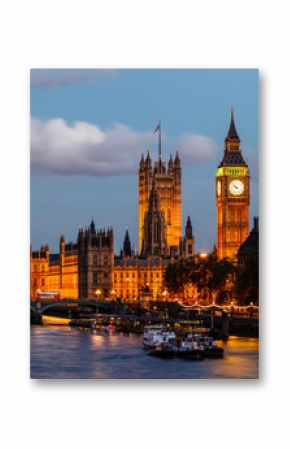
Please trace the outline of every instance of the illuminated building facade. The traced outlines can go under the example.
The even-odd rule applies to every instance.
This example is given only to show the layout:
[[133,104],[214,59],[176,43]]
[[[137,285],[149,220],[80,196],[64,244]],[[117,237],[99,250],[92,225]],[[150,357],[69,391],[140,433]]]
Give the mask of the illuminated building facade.
[[75,299],[79,297],[79,283],[78,262],[79,258],[78,253],[78,245],[71,243],[66,244],[65,241],[64,236],[61,236],[59,244],[59,254],[50,254],[48,245],[41,247],[39,251],[35,252],[31,250],[30,257],[30,292],[31,298],[36,298],[38,290],[43,291],[59,292],[62,298],[70,298]]
[[112,228],[100,230],[96,231],[93,220],[90,226],[84,230],[80,229],[78,233],[79,273],[79,295],[80,299],[95,299],[101,296],[106,297],[110,297],[113,285],[112,284],[114,261],[114,237]]
[[[60,254],[49,254],[48,245],[35,252],[31,252],[30,262],[31,270],[31,286],[30,290],[32,299],[37,298],[37,290],[59,292],[62,298],[82,299],[89,300],[103,298],[119,298],[123,300],[137,300],[143,298],[157,300],[166,299],[168,294],[164,286],[164,277],[167,266],[175,261],[180,257],[191,258],[194,254],[194,240],[190,218],[188,217],[184,238],[180,241],[179,250],[180,256],[150,255],[144,256],[136,254],[132,251],[130,238],[128,230],[126,230],[122,252],[118,255],[114,255],[114,238],[112,228],[96,231],[93,221],[89,227],[79,230],[77,243],[65,244],[64,237],[60,238]],[[192,296],[192,286],[188,286],[188,295]]]
[[164,226],[164,238],[162,233],[161,239],[166,241],[161,244],[166,247],[161,250],[169,255],[172,250],[178,252],[179,245],[182,235],[182,173],[180,157],[177,152],[174,161],[171,155],[167,166],[161,157],[161,151],[153,167],[149,151],[147,157],[141,156],[139,171],[139,252],[142,254],[148,252],[148,233],[146,234],[149,209],[150,205],[150,197],[152,192],[154,179],[154,189],[157,193],[160,210],[163,216]]
[[243,158],[240,147],[240,139],[236,130],[233,109],[231,112],[231,122],[225,142],[224,156],[216,172],[216,199],[217,221],[217,254],[219,259],[227,257],[233,260],[236,260],[239,247],[249,234],[249,216],[250,194],[250,183],[249,168]]
[[[135,254],[131,249],[131,243],[128,230],[125,235],[123,248],[119,256],[114,255],[114,240],[113,229],[96,231],[93,221],[89,227],[79,230],[77,244],[71,244],[71,251],[65,243],[62,236],[59,255],[49,255],[48,247],[36,253],[31,253],[31,298],[35,298],[37,290],[59,291],[62,297],[78,298],[88,300],[102,298],[117,298],[135,300],[145,297],[149,299],[166,299],[167,292],[164,286],[164,278],[167,265],[182,257],[189,258],[194,256],[194,241],[190,218],[188,217],[184,238],[182,238],[181,226],[182,198],[181,160],[177,152],[174,161],[171,155],[167,167],[161,156],[161,142],[160,144],[158,158],[153,168],[149,151],[145,160],[141,156],[139,175],[139,253]],[[159,127],[159,143],[162,140]]]

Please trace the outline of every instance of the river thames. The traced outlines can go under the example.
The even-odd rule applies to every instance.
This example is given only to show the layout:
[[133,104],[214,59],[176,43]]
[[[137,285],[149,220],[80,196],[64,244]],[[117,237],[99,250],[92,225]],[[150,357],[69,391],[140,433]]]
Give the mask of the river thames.
[[228,378],[245,379],[258,378],[258,338],[231,337],[225,342],[217,342],[224,348],[225,354],[223,359],[205,359],[201,361],[193,361],[178,359],[161,359],[150,357],[142,346],[142,335],[112,332],[85,330],[67,326],[31,326],[31,379],[117,379],[201,379]]

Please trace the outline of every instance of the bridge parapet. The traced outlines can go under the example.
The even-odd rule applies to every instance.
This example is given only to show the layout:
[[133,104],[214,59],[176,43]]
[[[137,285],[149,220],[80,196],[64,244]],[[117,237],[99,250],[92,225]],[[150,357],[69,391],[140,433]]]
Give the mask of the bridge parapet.
[[72,307],[74,308],[80,306],[91,306],[96,308],[96,310],[100,309],[105,310],[108,308],[108,304],[104,302],[100,301],[87,301],[76,299],[69,299],[55,300],[49,301],[36,299],[38,300],[31,301],[30,308],[34,311],[41,314],[45,311],[57,307],[68,307],[66,308]]

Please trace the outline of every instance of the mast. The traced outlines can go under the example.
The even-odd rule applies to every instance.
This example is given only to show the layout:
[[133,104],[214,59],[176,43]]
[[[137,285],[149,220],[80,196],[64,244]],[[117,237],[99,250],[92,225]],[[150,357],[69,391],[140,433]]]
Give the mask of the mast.
[[158,156],[161,160],[161,123],[159,119],[158,126],[159,133],[158,136]]
[[161,158],[161,121],[159,120],[156,128],[154,129],[153,133],[154,135],[157,131],[158,133],[158,160],[162,159]]

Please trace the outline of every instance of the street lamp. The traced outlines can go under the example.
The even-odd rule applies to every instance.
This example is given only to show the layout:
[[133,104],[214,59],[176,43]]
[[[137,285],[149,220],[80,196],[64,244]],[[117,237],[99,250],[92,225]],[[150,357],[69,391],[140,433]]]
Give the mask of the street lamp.
[[203,252],[201,252],[200,255],[201,258],[207,258],[208,254],[209,253]]
[[95,292],[95,293],[97,297],[98,300],[100,296],[102,292],[101,293],[101,289],[97,289]]
[[166,301],[167,293],[168,293],[166,289],[162,292],[162,295],[165,301]]

